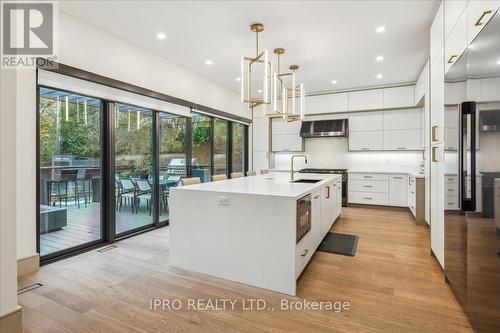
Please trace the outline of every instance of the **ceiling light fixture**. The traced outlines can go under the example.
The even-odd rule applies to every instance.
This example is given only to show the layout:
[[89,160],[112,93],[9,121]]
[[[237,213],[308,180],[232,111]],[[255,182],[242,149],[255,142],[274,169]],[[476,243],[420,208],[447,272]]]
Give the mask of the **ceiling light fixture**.
[[500,60],[499,61],[498,59],[497,64],[500,65]]
[[166,39],[166,34],[165,34],[161,32],[160,32],[156,34],[157,39],[162,40]]
[[[259,51],[259,33],[265,29],[262,23],[255,23],[250,26],[250,31],[256,34],[256,52],[255,56],[243,56],[241,59],[241,101],[248,104],[248,107],[252,109],[263,104],[264,113],[267,105],[271,104],[271,89],[272,81],[271,83],[272,64],[268,58],[268,50]],[[263,76],[255,79],[253,73],[255,73],[254,67],[258,67],[263,66]],[[255,86],[259,87],[262,86],[263,96],[254,97],[252,93]],[[263,82],[260,85],[257,81]]]
[[379,74],[377,75],[376,76],[377,79],[382,79],[383,77],[383,75],[381,74]]
[[376,57],[376,61],[380,61],[379,62],[384,60],[384,56],[382,55],[380,55]]
[[209,60],[205,60],[205,64],[208,66],[211,66],[213,63],[213,61],[208,59]]
[[240,76],[239,78],[238,76],[236,79],[237,82],[240,82],[241,80]]
[[337,80],[332,80],[331,83],[335,85],[336,83],[337,85]]
[[376,28],[376,32],[378,33],[382,33],[386,31],[386,27],[384,26],[380,26]]

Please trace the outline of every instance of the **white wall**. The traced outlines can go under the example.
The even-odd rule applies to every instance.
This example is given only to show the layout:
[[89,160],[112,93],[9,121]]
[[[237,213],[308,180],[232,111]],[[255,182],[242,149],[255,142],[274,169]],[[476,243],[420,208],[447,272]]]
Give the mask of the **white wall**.
[[[418,165],[422,162],[423,152],[348,152],[348,138],[310,138],[305,140],[305,152],[308,157],[308,162],[307,166],[302,160],[297,159],[295,166],[296,170],[305,167],[328,168],[346,168],[352,171],[388,171],[419,172]],[[289,170],[291,153],[275,153],[274,168],[279,169]]]
[[[129,83],[158,92],[163,93],[240,116],[251,118],[251,113],[240,101],[238,94],[171,62],[104,31],[96,28],[64,13],[59,14],[59,62],[81,69]],[[17,132],[17,140],[19,147],[17,160],[19,167],[17,181],[19,203],[17,208],[18,214],[18,258],[25,258],[36,254],[36,169],[36,79],[34,70],[23,70],[18,80],[18,92],[21,96],[17,114],[18,123]]]

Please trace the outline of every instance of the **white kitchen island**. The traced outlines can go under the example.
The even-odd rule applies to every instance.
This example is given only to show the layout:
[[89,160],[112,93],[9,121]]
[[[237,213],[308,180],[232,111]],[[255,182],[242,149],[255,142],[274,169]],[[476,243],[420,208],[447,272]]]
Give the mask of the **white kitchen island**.
[[[170,264],[182,268],[291,295],[296,295],[296,281],[322,240],[341,212],[341,189],[342,183],[340,175],[296,174],[295,179],[315,179],[320,181],[313,183],[304,183],[290,182],[288,173],[272,173],[267,175],[263,175],[171,188],[169,203],[170,207]],[[297,243],[297,200],[311,194],[311,230]]]

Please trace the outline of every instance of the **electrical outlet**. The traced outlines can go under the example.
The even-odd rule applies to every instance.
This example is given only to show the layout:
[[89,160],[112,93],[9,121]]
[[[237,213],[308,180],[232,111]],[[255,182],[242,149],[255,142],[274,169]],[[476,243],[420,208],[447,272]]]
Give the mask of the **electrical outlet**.
[[227,197],[218,197],[218,205],[225,206],[229,206],[229,198]]

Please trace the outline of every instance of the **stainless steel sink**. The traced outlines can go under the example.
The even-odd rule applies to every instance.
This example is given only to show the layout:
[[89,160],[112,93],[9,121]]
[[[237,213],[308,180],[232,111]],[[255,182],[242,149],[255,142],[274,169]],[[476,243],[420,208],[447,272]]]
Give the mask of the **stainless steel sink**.
[[297,183],[316,183],[322,181],[321,179],[300,179],[296,180],[292,181],[292,182]]

